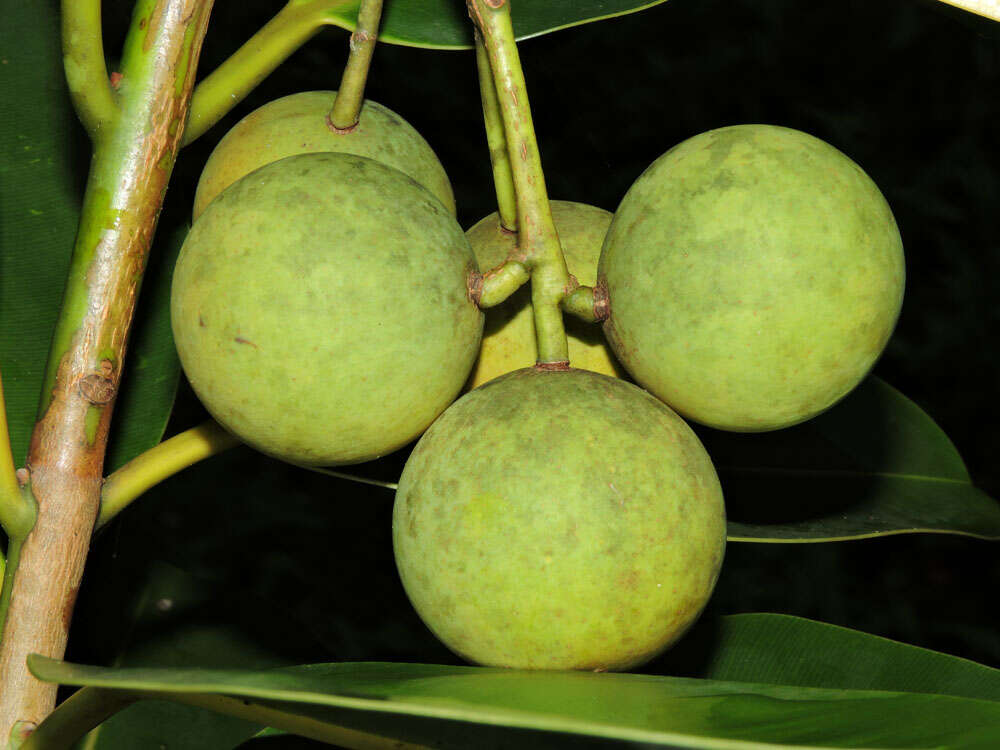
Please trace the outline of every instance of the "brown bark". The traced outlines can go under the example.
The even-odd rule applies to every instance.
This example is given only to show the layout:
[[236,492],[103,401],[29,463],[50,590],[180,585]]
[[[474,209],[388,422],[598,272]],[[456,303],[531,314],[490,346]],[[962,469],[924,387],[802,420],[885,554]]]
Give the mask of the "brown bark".
[[21,551],[0,648],[0,747],[6,747],[13,728],[30,729],[54,708],[55,686],[36,681],[26,669],[25,658],[32,652],[60,659],[64,654],[72,613],[99,507],[102,469],[110,420],[142,272],[186,119],[198,57],[213,0],[159,0],[134,28],[145,34],[143,49],[149,58],[134,65],[137,86],[121,103],[121,116],[102,139],[95,154],[66,298],[86,301],[73,320],[73,305],[64,304],[57,330],[73,331],[68,348],[53,350],[49,358],[59,366],[49,403],[35,427],[28,456],[31,487],[38,504],[38,518]]

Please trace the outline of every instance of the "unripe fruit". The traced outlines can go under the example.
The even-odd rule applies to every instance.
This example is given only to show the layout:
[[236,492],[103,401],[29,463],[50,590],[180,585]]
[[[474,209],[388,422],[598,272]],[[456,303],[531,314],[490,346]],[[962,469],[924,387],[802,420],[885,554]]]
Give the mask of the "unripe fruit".
[[745,125],[719,129],[693,137],[665,153],[634,183],[621,203],[605,241],[599,267],[599,286],[606,289],[611,313],[603,328],[619,359],[638,382],[686,417],[717,428],[739,431],[760,431],[784,427],[809,419],[837,402],[858,384],[881,354],[899,316],[904,286],[904,262],[901,238],[889,207],[874,183],[853,161],[828,144],[800,131],[765,125]]
[[[503,303],[486,311],[486,320],[481,351],[468,385],[470,389],[508,372],[534,365],[537,360],[537,350],[530,294],[530,285],[526,284]],[[602,209],[584,204],[564,201],[552,201],[550,205],[568,269],[581,285],[593,286],[596,280],[598,259],[612,214]],[[624,375],[598,327],[566,315],[565,320],[570,362],[575,367],[618,377]],[[481,220],[468,231],[467,235],[480,267],[484,273],[502,263],[516,247],[517,236],[501,228],[498,214],[494,213]]]
[[468,282],[477,265],[460,226],[436,198],[406,175],[372,160],[347,154],[315,153],[286,158],[251,173],[222,193],[193,227],[182,248],[173,281],[171,313],[175,339],[183,367],[197,395],[221,424],[258,450],[292,462],[323,465],[361,462],[391,452],[417,437],[460,391],[478,352],[483,316],[468,295]]
[[264,105],[245,117],[222,138],[208,159],[197,186],[193,214],[196,220],[211,201],[229,185],[255,169],[288,156],[313,152],[343,152],[371,158],[403,172],[432,192],[451,213],[455,214],[455,203],[449,180],[432,149],[418,132],[396,113],[377,103],[366,100],[362,107],[358,124],[348,132],[337,132],[326,120],[337,91],[309,91],[283,97]]
[[721,488],[709,457],[689,426],[665,405],[629,382],[582,370],[549,371],[535,367],[510,373],[471,391],[446,410],[417,443],[400,478],[393,515],[393,537],[397,564],[405,590],[425,623],[453,652],[480,664],[520,668],[616,670],[640,665],[674,642],[697,617],[714,588],[724,552],[726,528]]

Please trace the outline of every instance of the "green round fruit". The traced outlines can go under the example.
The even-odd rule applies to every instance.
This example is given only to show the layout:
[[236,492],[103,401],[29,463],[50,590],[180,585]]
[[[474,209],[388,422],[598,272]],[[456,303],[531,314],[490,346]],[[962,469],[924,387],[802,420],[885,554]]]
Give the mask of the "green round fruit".
[[[486,311],[486,321],[480,354],[467,387],[472,388],[514,370],[533,366],[537,360],[537,349],[530,295],[530,285],[526,284],[503,303]],[[564,201],[552,201],[550,205],[568,269],[582,285],[593,286],[596,280],[598,260],[612,214],[602,209],[584,204]],[[567,316],[565,320],[570,362],[575,367],[618,377],[624,376],[598,326]],[[498,214],[494,213],[481,220],[468,231],[467,235],[480,267],[485,272],[503,262],[516,247],[517,235],[501,228]]]
[[210,156],[202,173],[196,191],[193,216],[196,220],[213,199],[236,180],[264,165],[292,155],[314,152],[343,152],[368,157],[402,171],[432,192],[451,213],[455,213],[454,195],[445,171],[431,148],[419,133],[396,113],[377,103],[366,100],[362,107],[357,127],[345,133],[332,129],[327,119],[337,91],[309,91],[283,97],[264,105],[245,117],[222,138]]
[[709,131],[681,143],[654,162],[632,186],[619,207],[605,241],[599,265],[599,288],[606,289],[611,313],[603,328],[619,360],[638,382],[686,417],[717,428],[739,431],[764,431],[803,422],[828,408],[852,390],[869,371],[887,343],[900,312],[904,285],[904,258],[900,236],[890,208],[872,180],[848,157],[824,142],[797,130],[765,125],[744,125]]
[[367,158],[339,153],[314,153],[285,158],[245,176],[220,195],[193,226],[181,250],[173,280],[171,308],[174,335],[183,367],[197,395],[220,424],[260,451],[296,463],[327,465],[360,462],[386,454],[415,439],[460,392],[478,352],[483,316],[468,295],[469,276],[477,270],[473,254],[458,223],[434,196],[403,173]]
[[469,392],[446,410],[417,443],[400,478],[393,514],[393,536],[396,561],[405,590],[419,615],[440,640],[462,657],[481,664],[517,668],[616,670],[640,665],[674,642],[700,614],[714,587],[724,554],[726,529],[722,492],[710,459],[694,433],[671,409],[631,383],[583,370],[553,371],[535,367],[512,372]]

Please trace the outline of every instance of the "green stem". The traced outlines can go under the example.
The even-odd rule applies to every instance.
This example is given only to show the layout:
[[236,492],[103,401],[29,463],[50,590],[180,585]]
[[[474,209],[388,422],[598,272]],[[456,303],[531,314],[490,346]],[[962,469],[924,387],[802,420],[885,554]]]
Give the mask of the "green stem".
[[[17,477],[11,446],[2,383],[0,379],[0,525],[9,537],[22,536],[26,535],[34,521],[33,504],[26,501]],[[0,553],[0,572],[3,565],[3,555]]]
[[88,133],[95,142],[100,139],[119,114],[118,104],[108,76],[104,54],[101,18],[101,0],[62,0],[61,7],[64,70],[71,98],[77,113]]
[[578,286],[572,292],[562,299],[561,305],[564,311],[590,323],[599,322],[606,318],[606,314],[602,316],[595,299],[595,292],[593,287],[583,286]]
[[508,154],[502,114],[488,54],[478,29],[475,34],[476,57],[484,121],[491,161],[501,227],[512,232],[517,232],[517,210],[516,197],[510,161]]
[[99,530],[136,498],[158,483],[193,464],[238,445],[240,441],[213,421],[209,420],[200,425],[174,436],[135,458],[111,474],[104,482],[101,494],[101,506],[96,526]]
[[32,496],[37,499],[37,519],[18,550],[18,565],[7,565],[5,593],[9,603],[0,648],[0,738],[8,738],[14,726],[38,725],[55,704],[55,686],[38,681],[27,672],[26,656],[35,652],[60,659],[65,649],[72,613],[100,503],[101,477],[110,421],[124,363],[125,348],[149,248],[185,124],[201,46],[213,0],[138,0],[124,47],[118,96],[120,113],[96,141],[62,303],[49,352],[42,395],[26,461]]
[[341,131],[352,129],[358,122],[364,98],[364,91],[372,57],[377,39],[382,7],[382,0],[362,0],[360,7],[356,28],[350,39],[350,53],[334,103],[328,118],[333,127]]
[[499,266],[486,273],[483,277],[482,289],[476,301],[479,307],[484,309],[498,305],[504,301],[531,278],[528,268],[522,263],[512,259],[509,259]]
[[512,27],[508,0],[468,0],[469,10],[483,37],[499,100],[516,194],[520,250],[531,273],[533,310],[539,364],[568,363],[568,350],[560,302],[571,284],[552,217],[523,74]]
[[345,4],[351,0],[313,0],[309,2],[290,0],[287,5],[213,72],[198,83],[192,98],[189,121],[181,145],[188,145],[206,132],[249,94],[255,87],[324,26],[331,23],[331,10]]

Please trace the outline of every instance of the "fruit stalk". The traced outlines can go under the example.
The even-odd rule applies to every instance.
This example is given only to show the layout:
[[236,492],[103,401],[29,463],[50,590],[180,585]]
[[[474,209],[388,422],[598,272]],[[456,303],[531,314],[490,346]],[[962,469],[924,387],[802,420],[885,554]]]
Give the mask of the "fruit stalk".
[[484,40],[500,105],[516,195],[520,253],[531,273],[533,311],[538,350],[538,362],[547,364],[568,363],[568,350],[560,303],[570,287],[570,280],[549,205],[539,151],[534,131],[524,76],[521,67],[512,26],[509,3],[505,0],[468,0],[469,11]]
[[328,118],[331,125],[338,131],[350,130],[357,125],[364,98],[364,92],[371,60],[375,48],[382,9],[382,0],[362,0],[356,27],[350,38],[350,53],[334,103]]
[[186,146],[202,135],[239,103],[262,81],[324,26],[330,24],[331,10],[347,3],[350,0],[315,0],[305,2],[290,0],[287,5],[214,71],[199,82],[192,97],[189,117],[181,145]]
[[603,320],[599,311],[601,302],[596,295],[593,287],[585,286],[578,286],[562,299],[561,303],[563,310],[586,322],[593,323]]
[[38,503],[38,519],[24,540],[10,590],[10,604],[0,647],[0,743],[18,742],[53,709],[57,687],[38,681],[27,672],[25,659],[31,652],[61,658],[99,504],[102,468],[112,410],[122,370],[126,341],[146,260],[164,194],[184,128],[198,58],[213,0],[142,0],[137,3],[122,58],[122,76],[118,87],[119,114],[96,141],[64,299],[52,341],[37,422],[32,434],[27,463],[31,489]]
[[530,279],[530,273],[524,264],[512,259],[508,259],[499,266],[484,275],[482,288],[478,295],[477,303],[480,308],[489,308],[500,304],[511,296],[519,288]]
[[475,38],[476,57],[485,128],[490,155],[501,226],[505,230],[512,232],[518,231],[516,196],[499,101],[488,56],[481,34],[476,29]]

